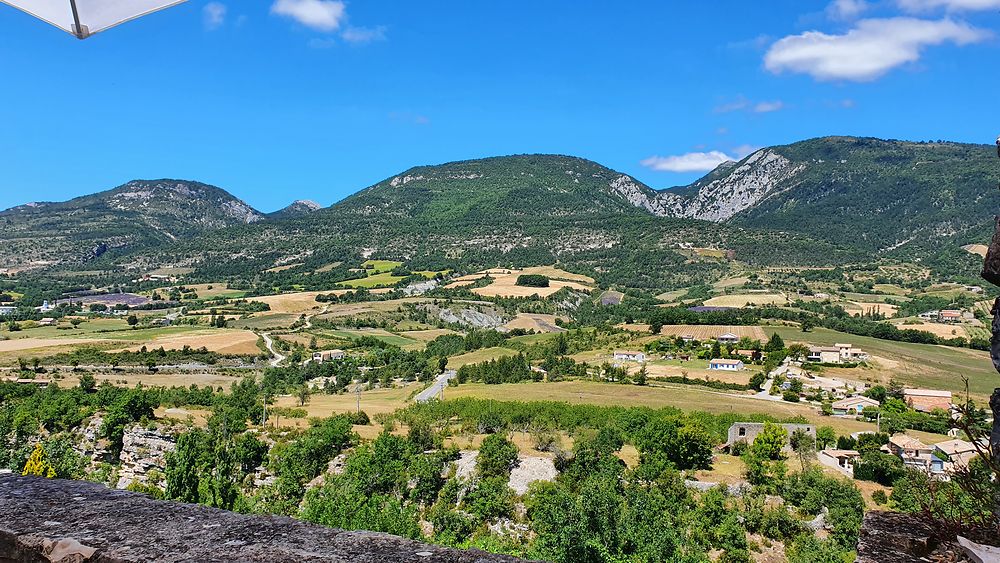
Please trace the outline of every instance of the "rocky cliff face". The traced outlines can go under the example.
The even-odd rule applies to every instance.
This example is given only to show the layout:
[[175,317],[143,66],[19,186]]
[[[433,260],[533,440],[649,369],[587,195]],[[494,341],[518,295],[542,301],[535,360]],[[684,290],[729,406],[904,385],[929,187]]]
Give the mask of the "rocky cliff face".
[[743,211],[755,206],[780,189],[783,183],[802,171],[802,165],[795,165],[787,158],[770,149],[766,149],[757,152],[738,165],[727,163],[715,174],[687,189],[679,192],[670,191],[662,192],[647,207],[652,212],[661,216],[692,218],[719,222],[728,220]]
[[172,431],[158,428],[148,429],[135,425],[126,429],[123,439],[123,448],[119,458],[121,463],[118,476],[117,488],[123,489],[134,483],[165,488],[166,484],[165,480],[166,456],[176,448],[176,440]]
[[345,531],[301,522],[284,517],[243,515],[195,505],[156,501],[139,494],[110,490],[94,483],[7,476],[0,476],[0,562],[117,563],[155,561],[165,563],[186,561],[296,563],[394,563],[416,561],[435,563],[513,563],[518,559],[473,550],[463,551],[427,545],[385,534]]

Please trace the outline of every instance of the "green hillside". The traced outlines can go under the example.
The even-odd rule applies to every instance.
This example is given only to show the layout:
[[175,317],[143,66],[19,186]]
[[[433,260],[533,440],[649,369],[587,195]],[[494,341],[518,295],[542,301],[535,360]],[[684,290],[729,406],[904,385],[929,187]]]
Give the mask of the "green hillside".
[[88,262],[109,251],[142,248],[169,243],[232,225],[255,222],[263,218],[260,213],[222,189],[196,182],[173,180],[133,181],[114,189],[59,203],[32,203],[0,212],[0,243],[5,250],[0,256],[0,267],[21,269],[41,265],[58,266]]

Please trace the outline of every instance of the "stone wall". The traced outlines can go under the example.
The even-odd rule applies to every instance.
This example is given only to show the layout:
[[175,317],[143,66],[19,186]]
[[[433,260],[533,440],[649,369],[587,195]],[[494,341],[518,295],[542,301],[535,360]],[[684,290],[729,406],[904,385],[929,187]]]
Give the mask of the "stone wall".
[[302,522],[284,517],[242,515],[196,505],[156,501],[142,495],[111,489],[90,482],[53,480],[13,476],[0,476],[0,563],[43,562],[66,563],[92,562],[97,563],[209,561],[213,562],[326,563],[401,563],[413,561],[433,563],[498,563],[519,561],[510,557],[431,546],[385,534],[343,531]]

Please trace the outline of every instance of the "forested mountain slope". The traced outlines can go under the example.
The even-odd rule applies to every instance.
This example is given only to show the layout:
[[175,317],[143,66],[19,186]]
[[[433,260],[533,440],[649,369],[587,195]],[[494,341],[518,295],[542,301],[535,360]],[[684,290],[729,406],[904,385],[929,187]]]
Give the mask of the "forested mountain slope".
[[87,262],[113,249],[140,248],[186,239],[196,235],[233,225],[252,223],[263,218],[262,214],[222,189],[196,182],[173,180],[137,180],[111,190],[57,203],[31,203],[0,212],[0,245],[4,250],[0,255],[0,267],[20,269],[36,265],[50,265]]
[[883,255],[914,256],[953,249],[965,244],[987,242],[992,226],[992,216],[1000,210],[995,148],[989,146],[939,142],[925,143],[845,137],[828,137],[760,150],[737,164],[730,163],[688,187],[663,191],[656,196],[654,213],[665,216],[699,218],[736,225],[796,232]]
[[641,206],[657,193],[628,176],[583,159],[551,155],[534,155],[493,158],[414,168],[372,186],[327,209],[279,220],[226,229],[192,241],[164,248],[162,252],[130,257],[126,262],[151,265],[179,259],[197,267],[204,276],[247,275],[281,264],[301,263],[303,272],[336,261],[366,256],[405,259],[412,266],[430,269],[530,265],[558,263],[636,286],[658,287],[687,282],[724,267],[723,260],[705,259],[691,252],[690,246],[730,250],[736,259],[765,264],[819,260],[824,263],[859,257],[804,236],[718,226],[708,222],[657,217]]

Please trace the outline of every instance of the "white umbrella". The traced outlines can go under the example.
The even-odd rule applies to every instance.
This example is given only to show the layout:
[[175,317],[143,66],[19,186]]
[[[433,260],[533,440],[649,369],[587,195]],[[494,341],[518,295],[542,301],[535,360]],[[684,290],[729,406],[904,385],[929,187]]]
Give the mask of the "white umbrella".
[[182,3],[187,0],[0,0],[2,2],[25,12],[70,33],[80,39],[84,39],[94,34],[126,22],[165,8]]

